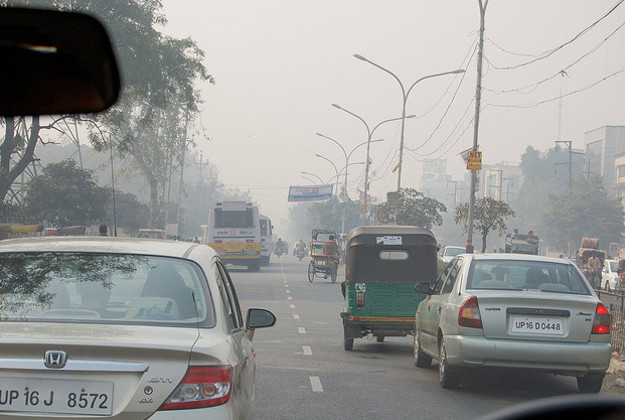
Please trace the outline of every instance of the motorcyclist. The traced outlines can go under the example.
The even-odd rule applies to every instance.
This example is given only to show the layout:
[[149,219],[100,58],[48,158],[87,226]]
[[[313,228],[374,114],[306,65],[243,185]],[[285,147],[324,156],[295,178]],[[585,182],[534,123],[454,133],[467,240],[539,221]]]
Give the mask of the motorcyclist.
[[296,255],[305,255],[306,249],[306,243],[300,237],[300,239],[295,245]]
[[281,238],[281,236],[276,243],[275,247],[276,251],[276,254],[279,256],[284,253],[285,247],[285,245]]

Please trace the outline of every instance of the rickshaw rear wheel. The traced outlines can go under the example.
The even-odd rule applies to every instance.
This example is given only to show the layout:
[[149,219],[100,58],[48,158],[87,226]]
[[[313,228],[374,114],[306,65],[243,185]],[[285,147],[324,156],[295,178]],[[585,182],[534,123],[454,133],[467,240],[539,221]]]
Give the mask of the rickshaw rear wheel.
[[315,273],[315,269],[312,260],[309,264],[308,271],[308,279],[312,284]]
[[349,351],[351,351],[353,348],[354,339],[352,338],[348,339],[346,337],[344,340],[344,350]]
[[417,333],[415,329],[414,340],[414,366],[421,368],[430,368],[432,361],[432,357],[422,352],[420,345],[420,341]]

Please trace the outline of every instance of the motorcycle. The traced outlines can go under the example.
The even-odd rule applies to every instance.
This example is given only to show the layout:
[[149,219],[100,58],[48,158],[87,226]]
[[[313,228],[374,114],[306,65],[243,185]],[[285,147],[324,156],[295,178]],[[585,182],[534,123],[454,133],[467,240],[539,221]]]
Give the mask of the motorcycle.
[[306,250],[303,248],[301,248],[297,250],[297,256],[300,262],[306,255]]
[[280,256],[284,254],[284,250],[280,247],[277,247],[274,252],[274,254],[278,256],[279,259],[280,257]]

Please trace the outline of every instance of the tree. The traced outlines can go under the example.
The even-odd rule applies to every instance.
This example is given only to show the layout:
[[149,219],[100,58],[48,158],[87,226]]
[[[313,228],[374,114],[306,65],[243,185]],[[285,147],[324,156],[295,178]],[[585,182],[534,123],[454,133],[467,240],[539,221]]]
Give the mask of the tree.
[[360,206],[357,202],[347,199],[347,201],[340,201],[337,197],[333,197],[329,200],[315,203],[310,206],[307,213],[310,225],[314,228],[335,230],[337,232],[341,232],[343,224],[341,220],[344,215],[345,219],[345,234],[355,227],[360,225]]
[[[489,232],[494,231],[500,233],[504,233],[506,229],[505,218],[512,217],[516,214],[506,202],[497,200],[491,197],[485,197],[476,200],[474,212],[474,231],[478,231],[482,236],[482,243],[481,252],[486,252],[487,236]],[[455,220],[457,225],[462,223],[463,227],[463,233],[466,233],[468,229],[468,223],[469,203],[463,203],[456,208],[456,215]]]
[[[138,236],[139,229],[145,226],[146,221],[149,217],[149,210],[148,206],[140,202],[135,195],[131,193],[127,193],[117,190],[115,193],[115,218],[117,227],[124,229],[125,233],[131,236]],[[109,233],[111,236],[114,234],[113,229],[113,214],[112,191],[107,188],[106,193],[109,199],[107,205],[107,220],[109,220]]]
[[90,171],[79,168],[75,160],[66,160],[62,162],[51,164],[45,167],[41,175],[31,178],[26,187],[26,197],[25,201],[26,213],[33,221],[37,223],[45,221],[57,227],[80,225],[84,226],[93,224],[104,218],[106,214],[106,205],[110,197],[106,189],[97,186]]
[[573,189],[569,192],[550,195],[548,199],[548,209],[545,215],[545,229],[544,236],[554,244],[558,244],[563,251],[568,244],[573,250],[580,242],[582,237],[599,237],[602,244],[608,244],[614,242],[620,242],[625,214],[620,199],[610,197],[604,188],[600,177],[595,177],[589,180],[580,179],[573,185]]
[[389,192],[387,195],[387,201],[381,204],[378,209],[378,213],[380,218],[399,225],[411,225],[431,229],[434,225],[439,226],[443,223],[443,219],[440,213],[447,211],[446,206],[434,198],[426,197],[422,193],[410,188],[403,188],[398,192]]

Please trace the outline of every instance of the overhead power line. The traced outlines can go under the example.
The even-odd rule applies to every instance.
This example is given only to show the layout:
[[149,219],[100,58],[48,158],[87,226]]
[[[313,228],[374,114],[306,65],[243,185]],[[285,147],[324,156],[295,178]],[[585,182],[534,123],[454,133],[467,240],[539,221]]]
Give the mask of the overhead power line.
[[[512,70],[533,64],[547,58],[571,44],[587,33],[616,10],[625,0],[619,0],[617,4],[613,7],[601,17],[585,28],[568,41],[554,48],[539,54],[530,60],[513,66],[502,67],[489,63],[492,68],[498,70]],[[501,48],[503,51],[510,52]]]
[[580,89],[573,91],[567,93],[553,98],[537,102],[532,104],[516,105],[492,104],[487,104],[490,106],[502,108],[531,108],[535,107],[571,96],[575,94],[583,92],[592,88],[604,82],[609,79],[625,72],[625,67],[595,82],[590,85]]
[[[497,95],[516,92],[522,94],[529,94],[533,92],[541,85],[559,76],[567,76],[567,71],[587,57],[598,50],[598,49],[621,29],[625,26],[625,22],[620,25],[609,35],[583,55],[567,66],[550,76],[538,82],[518,88],[513,89],[499,90],[484,88],[484,90]],[[485,57],[486,61],[491,65],[493,64]]]

